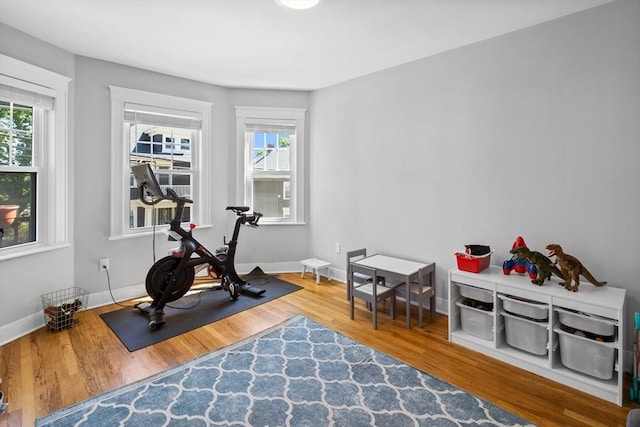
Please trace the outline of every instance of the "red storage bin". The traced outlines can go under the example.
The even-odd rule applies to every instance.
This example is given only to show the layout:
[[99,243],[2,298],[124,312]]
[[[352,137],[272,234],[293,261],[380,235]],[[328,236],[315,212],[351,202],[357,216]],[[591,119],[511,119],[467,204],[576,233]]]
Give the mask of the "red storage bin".
[[458,252],[456,254],[458,269],[464,271],[478,273],[487,268],[490,264],[490,260],[492,252],[482,255],[476,256]]

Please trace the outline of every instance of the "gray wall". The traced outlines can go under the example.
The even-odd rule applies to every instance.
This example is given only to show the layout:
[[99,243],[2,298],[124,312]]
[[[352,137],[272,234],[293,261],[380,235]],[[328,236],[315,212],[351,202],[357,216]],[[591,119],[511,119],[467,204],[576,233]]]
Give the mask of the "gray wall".
[[[247,255],[239,261],[247,264],[247,268],[252,269],[256,264],[267,270],[271,265],[273,270],[280,271],[293,263],[298,267],[301,260],[309,257],[309,225],[268,225],[241,235],[238,251]],[[309,93],[300,91],[282,91],[235,89],[230,91],[229,98],[230,112],[229,110],[231,131],[229,141],[235,141],[235,106],[298,108],[307,109],[306,120],[306,140],[309,145]],[[240,170],[242,159],[238,160],[234,152],[229,158],[229,170],[226,176],[228,180],[231,194],[237,190],[236,186],[242,187],[243,181],[235,182],[236,170]],[[306,194],[310,195],[308,188],[308,179],[305,179]],[[308,165],[308,148],[306,152],[305,164]],[[227,227],[229,236],[232,225],[230,222]],[[305,211],[308,211],[308,202]]]
[[637,310],[640,293],[640,13],[639,2],[621,0],[573,15],[314,92],[311,104],[311,253],[344,267],[344,254],[334,254],[334,244],[339,241],[345,250],[365,247],[371,251],[437,262],[437,294],[446,300],[447,271],[455,265],[454,253],[468,243],[489,244],[495,251],[491,263],[501,265],[518,234],[523,236],[530,247],[543,253],[548,243],[560,243],[568,253],[578,257],[597,278],[629,290],[631,310]]
[[[236,148],[235,105],[309,108],[309,92],[229,89],[84,57],[77,57],[4,25],[0,29],[0,52],[74,78],[75,92],[71,92],[70,135],[77,143],[71,145],[71,184],[75,183],[72,204],[72,245],[67,248],[21,258],[2,261],[0,265],[0,344],[41,325],[43,320],[40,294],[77,285],[91,292],[89,306],[108,302],[107,276],[97,268],[98,258],[110,258],[110,284],[117,298],[144,294],[143,282],[152,260],[152,241],[150,236],[109,241],[110,219],[110,138],[111,126],[109,85],[119,86],[206,101],[213,104],[213,190],[213,227],[197,229],[198,239],[212,248],[222,245],[223,236],[230,237],[235,217],[223,209],[228,205],[237,204],[236,171],[240,165]],[[239,272],[248,271],[256,265],[278,269],[308,257],[309,226],[268,225],[257,229],[243,228],[237,254]],[[156,241],[156,255],[161,256],[176,245],[160,236]]]
[[[43,322],[41,294],[69,287],[74,286],[74,249],[72,245],[56,250],[0,262],[0,345],[19,333]],[[0,53],[7,55],[69,77],[74,79],[75,69],[75,59],[73,55],[40,40],[35,39],[6,25],[0,24]],[[73,130],[74,120],[74,82],[72,81],[69,88],[69,128]],[[70,185],[73,186],[73,162],[74,134],[72,130],[69,133],[69,145]],[[18,321],[33,314],[31,318],[22,323]],[[71,197],[73,203],[73,191],[70,191]]]
[[[223,235],[230,237],[235,217],[223,208],[237,203],[235,174],[237,166],[234,105],[269,106],[289,106],[308,108],[309,94],[304,92],[233,90],[79,56],[76,61],[77,88],[76,165],[76,211],[75,234],[76,257],[75,272],[76,283],[94,292],[104,291],[106,284],[104,273],[97,270],[97,259],[109,257],[112,287],[119,288],[142,283],[152,262],[152,240],[150,236],[109,241],[110,218],[109,213],[110,193],[109,189],[110,163],[101,159],[110,159],[110,94],[108,86],[112,85],[206,101],[213,103],[212,141],[214,161],[213,182],[213,227],[196,229],[198,239],[212,249],[222,244]],[[237,262],[258,265],[271,262],[299,260],[300,254],[306,255],[308,251],[308,227],[290,227],[269,225],[255,229],[243,228],[238,247]],[[163,235],[156,239],[156,255],[163,256],[176,243],[166,241]]]

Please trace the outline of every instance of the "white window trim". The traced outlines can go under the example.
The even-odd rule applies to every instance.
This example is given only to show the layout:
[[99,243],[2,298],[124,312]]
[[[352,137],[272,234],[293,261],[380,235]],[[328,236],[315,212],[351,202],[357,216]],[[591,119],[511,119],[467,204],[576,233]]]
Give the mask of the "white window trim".
[[37,207],[36,242],[4,248],[0,251],[0,261],[34,254],[70,246],[70,226],[72,213],[70,208],[72,196],[70,192],[68,155],[70,149],[68,127],[68,95],[71,78],[16,59],[0,53],[0,83],[34,92],[40,92],[54,98],[55,109],[49,116],[48,131],[43,141],[43,146],[39,147],[40,157],[36,160],[40,168],[37,185]]
[[[124,113],[125,103],[130,103],[162,108],[169,110],[179,110],[200,113],[202,120],[201,136],[192,153],[192,196],[195,202],[191,207],[192,221],[197,222],[199,228],[212,226],[212,212],[211,173],[212,169],[211,118],[213,103],[115,86],[109,86],[111,95],[111,163],[112,167],[111,180],[111,211],[110,240],[114,240],[152,234],[151,227],[146,227],[135,230],[129,229],[129,208],[124,204],[130,188],[129,181],[129,153],[125,148],[129,144],[124,144],[122,132],[124,121]],[[168,227],[158,227],[159,231]]]
[[290,193],[295,195],[295,204],[291,206],[291,218],[262,218],[259,224],[292,224],[296,225],[305,223],[305,195],[304,191],[305,185],[305,121],[306,109],[296,108],[258,107],[235,106],[236,111],[237,165],[237,200],[246,203],[248,179],[247,166],[248,147],[245,140],[245,123],[251,119],[275,120],[282,119],[296,121],[296,142],[291,154],[291,166]]

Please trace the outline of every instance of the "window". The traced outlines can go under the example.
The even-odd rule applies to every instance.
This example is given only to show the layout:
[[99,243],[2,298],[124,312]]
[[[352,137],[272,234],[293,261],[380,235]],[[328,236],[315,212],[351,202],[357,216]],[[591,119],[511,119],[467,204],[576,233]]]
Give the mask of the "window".
[[243,162],[241,182],[243,182],[240,199],[254,210],[263,213],[262,223],[302,223],[304,219],[303,164],[304,154],[304,126],[305,110],[299,109],[236,107],[238,148],[243,154],[238,156]]
[[[129,167],[139,163],[150,163],[162,188],[170,187],[183,197],[192,198],[192,176],[194,172],[192,165],[192,143],[198,141],[200,134],[201,120],[196,118],[180,117],[163,114],[150,114],[144,111],[147,107],[130,104],[125,104],[124,117],[124,125],[128,140],[129,154],[128,163]],[[138,186],[130,174],[129,208],[130,216],[129,230],[148,227],[157,224],[168,224],[173,216],[175,204],[167,199],[152,207],[140,202]],[[184,210],[183,221],[187,222],[191,221],[190,208]]]
[[112,137],[113,177],[111,235],[113,239],[150,232],[153,225],[168,224],[175,210],[175,204],[170,201],[163,201],[153,206],[143,204],[139,199],[139,190],[129,167],[138,163],[150,163],[162,188],[171,187],[180,195],[194,200],[194,205],[185,208],[183,222],[198,222],[200,226],[210,224],[208,168],[204,166],[210,155],[206,154],[210,145],[204,142],[210,138],[209,128],[211,103],[111,86],[112,108]]
[[67,124],[67,103],[69,78],[0,54],[0,61],[3,65],[0,77],[0,259],[7,259],[68,245],[68,190],[67,153],[68,149]]

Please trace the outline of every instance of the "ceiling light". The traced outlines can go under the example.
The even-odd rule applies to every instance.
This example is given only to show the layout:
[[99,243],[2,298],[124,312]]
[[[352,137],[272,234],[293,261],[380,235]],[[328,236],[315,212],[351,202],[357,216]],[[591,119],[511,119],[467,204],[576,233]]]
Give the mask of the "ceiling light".
[[275,0],[277,4],[284,8],[300,10],[307,9],[311,8],[315,6],[319,3],[319,0]]

